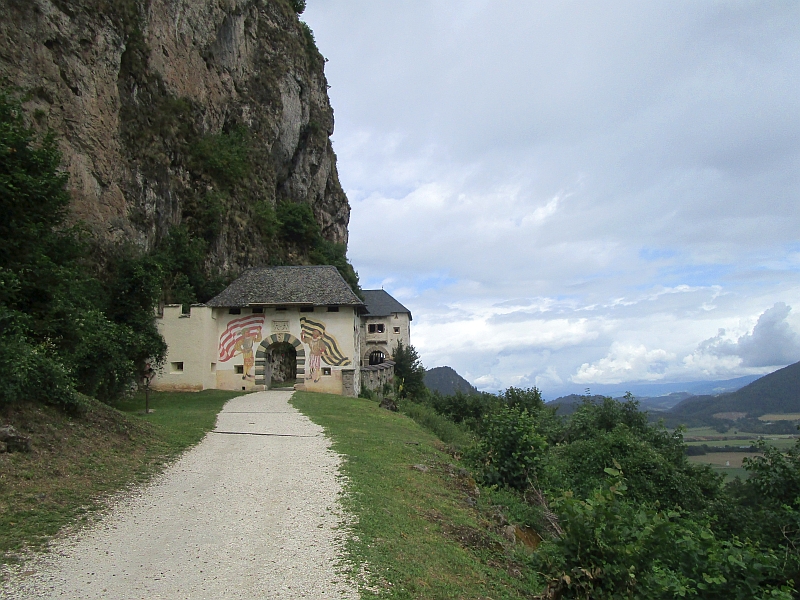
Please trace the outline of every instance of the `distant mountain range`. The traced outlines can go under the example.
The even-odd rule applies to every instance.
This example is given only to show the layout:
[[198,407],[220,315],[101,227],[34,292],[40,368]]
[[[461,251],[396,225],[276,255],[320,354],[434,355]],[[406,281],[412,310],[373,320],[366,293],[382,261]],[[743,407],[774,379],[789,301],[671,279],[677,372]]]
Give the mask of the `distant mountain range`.
[[[685,391],[657,397],[636,397],[642,409],[650,412],[653,418],[662,419],[670,428],[682,424],[693,426],[709,425],[714,426],[736,422],[743,426],[747,422],[747,431],[762,431],[767,434],[767,424],[758,421],[758,417],[768,414],[797,414],[800,418],[800,363],[796,363],[759,378],[734,391],[720,394],[693,395]],[[570,394],[549,402],[548,406],[559,406],[558,414],[565,415],[571,414],[586,399],[584,395]],[[794,432],[794,426],[787,422],[777,423],[789,432]],[[596,394],[588,397],[595,402],[601,402],[604,395]]]
[[737,420],[741,418],[756,418],[766,414],[785,414],[800,413],[800,361],[764,376],[734,392],[712,396],[708,395],[691,397],[684,400],[671,409],[670,418],[688,422],[700,420],[707,421],[711,419],[724,420]]
[[[747,420],[750,427],[759,424],[757,418],[767,414],[800,414],[800,361],[762,377],[749,376],[726,380],[669,384],[651,384],[608,386],[593,386],[590,399],[597,402],[608,396],[622,398],[625,392],[619,390],[631,391],[643,410],[649,411],[653,419],[663,419],[668,426],[683,424],[691,426],[706,425],[716,426],[725,422]],[[452,395],[459,391],[466,394],[478,393],[477,389],[450,367],[445,366],[426,370],[425,383],[428,388],[447,395]],[[558,414],[569,415],[585,400],[586,396],[572,393],[560,397],[546,404],[559,407]],[[607,389],[616,389],[618,393],[607,393]]]
[[430,390],[439,392],[445,395],[452,395],[459,391],[465,394],[477,394],[478,390],[466,380],[458,374],[455,370],[448,366],[443,366],[430,369],[425,371],[425,384]]
[[[615,398],[624,396],[625,393],[629,391],[641,401],[646,398],[662,398],[669,395],[682,393],[690,395],[714,395],[737,390],[762,377],[757,375],[750,375],[727,380],[699,381],[671,383],[633,383],[629,382],[618,384],[589,384],[590,395],[610,396]],[[560,398],[572,395],[579,395],[586,390],[576,389],[577,386],[556,388],[546,388],[542,390],[545,398]],[[675,405],[677,401],[670,405]]]

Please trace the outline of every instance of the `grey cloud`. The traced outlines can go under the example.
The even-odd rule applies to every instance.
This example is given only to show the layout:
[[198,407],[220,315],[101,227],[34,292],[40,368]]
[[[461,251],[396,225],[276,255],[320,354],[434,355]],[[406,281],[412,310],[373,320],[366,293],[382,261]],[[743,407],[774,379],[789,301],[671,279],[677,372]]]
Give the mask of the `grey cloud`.
[[792,308],[783,302],[778,302],[760,316],[752,332],[739,337],[736,342],[724,339],[725,329],[719,331],[718,335],[701,343],[700,350],[720,356],[737,356],[741,358],[743,367],[760,367],[783,366],[800,360],[800,338],[787,320]]

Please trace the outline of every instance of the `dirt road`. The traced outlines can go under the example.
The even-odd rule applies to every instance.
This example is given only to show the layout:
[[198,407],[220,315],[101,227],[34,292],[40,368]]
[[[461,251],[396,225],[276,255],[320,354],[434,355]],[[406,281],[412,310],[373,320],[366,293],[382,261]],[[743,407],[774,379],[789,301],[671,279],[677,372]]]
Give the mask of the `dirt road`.
[[165,599],[358,598],[354,585],[336,570],[342,518],[338,502],[341,487],[337,475],[340,457],[331,451],[321,429],[287,404],[292,392],[269,391],[236,398],[226,404],[218,419],[216,429],[147,487],[119,501],[99,523],[71,538],[56,542],[50,552],[14,571],[1,590],[5,598],[128,599]]

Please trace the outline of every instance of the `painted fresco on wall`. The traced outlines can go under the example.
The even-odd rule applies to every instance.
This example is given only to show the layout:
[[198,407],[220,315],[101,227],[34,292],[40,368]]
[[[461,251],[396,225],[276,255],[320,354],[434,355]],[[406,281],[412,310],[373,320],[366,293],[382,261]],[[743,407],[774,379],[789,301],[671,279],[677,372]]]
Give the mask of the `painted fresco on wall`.
[[262,338],[261,332],[264,322],[264,315],[252,315],[231,320],[226,329],[220,336],[219,357],[219,362],[225,362],[240,354],[243,356],[243,379],[249,381],[255,381],[255,362],[254,349]]
[[342,353],[334,336],[327,333],[323,322],[301,317],[301,341],[309,347],[309,363],[305,378],[318,382],[321,376],[321,362],[333,366],[345,366],[351,364],[351,360]]

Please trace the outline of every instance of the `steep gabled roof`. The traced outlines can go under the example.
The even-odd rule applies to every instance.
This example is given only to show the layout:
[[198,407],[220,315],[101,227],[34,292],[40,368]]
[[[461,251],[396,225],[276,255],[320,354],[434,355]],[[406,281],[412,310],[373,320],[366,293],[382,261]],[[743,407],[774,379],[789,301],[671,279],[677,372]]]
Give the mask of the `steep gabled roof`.
[[410,310],[405,307],[384,290],[380,290],[362,290],[369,316],[379,317],[392,315],[394,313],[407,313],[410,320],[413,320]]
[[251,305],[290,305],[294,304],[313,305],[342,305],[363,306],[362,302],[355,294],[334,266],[324,265],[322,266],[288,266],[253,268],[246,271],[222,292],[205,304],[212,307],[241,307]]

